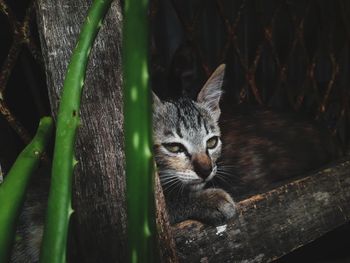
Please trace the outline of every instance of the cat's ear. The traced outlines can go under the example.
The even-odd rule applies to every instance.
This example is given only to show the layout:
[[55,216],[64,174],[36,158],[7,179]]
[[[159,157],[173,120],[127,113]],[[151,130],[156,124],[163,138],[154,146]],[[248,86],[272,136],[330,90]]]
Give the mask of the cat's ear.
[[224,81],[225,64],[221,64],[214,72],[207,81],[199,93],[197,97],[197,102],[202,104],[210,110],[215,118],[218,119],[221,113],[219,105],[220,99],[223,92],[222,89],[223,79]]
[[156,94],[152,91],[152,99],[153,109],[159,109],[163,104],[162,102]]

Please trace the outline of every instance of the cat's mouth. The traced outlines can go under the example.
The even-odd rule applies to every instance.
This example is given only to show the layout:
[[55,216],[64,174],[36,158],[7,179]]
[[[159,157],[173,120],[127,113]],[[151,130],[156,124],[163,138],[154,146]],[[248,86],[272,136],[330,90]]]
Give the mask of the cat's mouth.
[[217,171],[217,167],[215,166],[212,171],[210,175],[207,177],[203,179],[204,178],[200,178],[197,174],[198,178],[198,179],[191,180],[191,181],[187,183],[189,187],[192,191],[197,191],[202,189],[206,184],[208,182],[213,179]]
[[197,180],[201,182],[192,182],[188,184],[188,188],[189,187],[191,191],[196,191],[200,190],[205,186],[206,182],[203,180],[201,179]]
[[213,168],[212,172],[211,173],[211,174],[203,181],[208,182],[213,179],[217,172],[217,168],[216,164]]

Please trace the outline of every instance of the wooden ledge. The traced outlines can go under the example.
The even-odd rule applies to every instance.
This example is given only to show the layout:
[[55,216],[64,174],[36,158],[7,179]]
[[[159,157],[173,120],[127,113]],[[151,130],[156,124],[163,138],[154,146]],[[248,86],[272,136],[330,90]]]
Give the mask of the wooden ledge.
[[278,258],[318,238],[324,234],[349,221],[350,217],[350,159],[348,158],[311,175],[291,182],[263,194],[253,196],[238,203],[238,215],[226,225],[215,227],[204,225],[196,221],[186,221],[177,225],[172,229],[180,262],[250,262],[268,262]]

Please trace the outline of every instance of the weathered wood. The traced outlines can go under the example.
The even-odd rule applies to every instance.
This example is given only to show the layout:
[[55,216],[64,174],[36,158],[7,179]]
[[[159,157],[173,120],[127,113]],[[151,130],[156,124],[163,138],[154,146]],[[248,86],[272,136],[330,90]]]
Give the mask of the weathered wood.
[[178,258],[176,252],[176,247],[171,231],[171,229],[167,212],[165,200],[158,174],[157,173],[155,177],[155,181],[156,215],[157,213],[156,220],[158,234],[158,238],[160,254],[160,262],[165,263],[178,263]]
[[187,221],[179,224],[172,230],[177,244],[178,253],[181,262],[268,262],[278,258],[297,248],[314,240],[329,231],[349,221],[350,217],[350,158],[304,178],[296,180],[266,193],[254,196],[238,203],[238,216],[226,225],[218,227],[210,227],[194,221]]
[[[80,257],[78,262],[125,262],[126,254],[126,214],[123,140],[123,133],[121,51],[121,38],[122,18],[120,2],[115,0],[105,20],[96,40],[90,57],[80,111],[82,123],[78,133],[76,152],[79,163],[75,173],[73,202],[75,229]],[[37,0],[37,12],[38,26],[44,59],[51,106],[54,115],[56,115],[62,85],[67,66],[81,26],[91,2],[87,0],[72,1],[66,0]]]

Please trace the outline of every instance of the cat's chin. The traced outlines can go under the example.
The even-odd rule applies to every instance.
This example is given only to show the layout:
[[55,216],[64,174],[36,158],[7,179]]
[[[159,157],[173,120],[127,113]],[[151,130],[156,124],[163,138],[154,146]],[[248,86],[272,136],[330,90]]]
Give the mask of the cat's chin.
[[197,183],[193,183],[189,185],[188,184],[188,188],[191,190],[189,191],[198,191],[204,188],[204,187],[206,183],[203,181],[204,182]]

